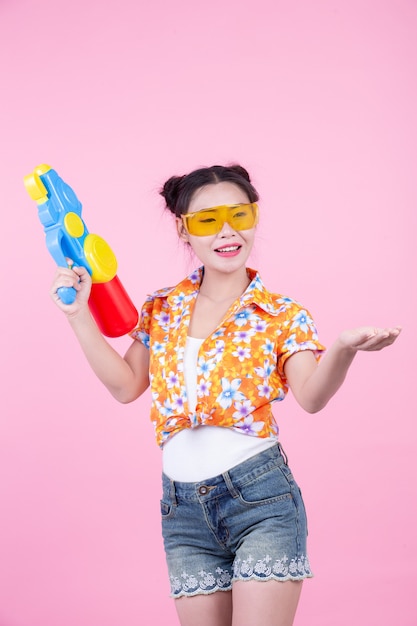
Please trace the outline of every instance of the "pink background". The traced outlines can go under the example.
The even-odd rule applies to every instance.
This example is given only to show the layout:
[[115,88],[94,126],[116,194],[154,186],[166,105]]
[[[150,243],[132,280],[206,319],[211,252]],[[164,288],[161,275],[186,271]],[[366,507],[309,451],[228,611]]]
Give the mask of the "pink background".
[[[316,577],[305,584],[296,626],[416,626],[416,540],[416,310],[417,2],[410,0],[289,1],[279,0],[152,0],[0,1],[1,112],[0,117],[2,216],[2,249],[0,479],[0,626],[135,626],[140,623],[178,624],[170,598],[159,526],[160,457],[148,418],[149,394],[130,406],[118,405],[92,376],[64,319],[47,296],[55,265],[46,250],[35,204],[27,196],[21,179],[41,162],[50,163],[79,194],[88,228],[108,240],[119,258],[119,276],[139,308],[148,291],[177,282],[196,265],[179,244],[170,217],[164,213],[158,189],[168,176],[200,166],[237,161],[248,167],[261,194],[261,223],[252,265],[258,267],[268,287],[299,299],[313,312],[323,342],[329,345],[343,328],[365,324],[404,325],[398,344],[381,353],[359,354],[344,386],[330,405],[317,416],[304,415],[291,398],[276,408],[283,442],[303,491],[309,514],[310,554]],[[130,342],[122,337],[113,342],[123,352]]]

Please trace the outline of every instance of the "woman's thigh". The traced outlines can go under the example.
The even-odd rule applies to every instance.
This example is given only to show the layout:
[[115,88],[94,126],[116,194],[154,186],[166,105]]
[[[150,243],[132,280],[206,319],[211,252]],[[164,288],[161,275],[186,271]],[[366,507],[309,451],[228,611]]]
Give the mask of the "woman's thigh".
[[190,597],[181,597],[175,601],[176,608],[180,621],[181,626],[232,626],[232,591],[219,591],[214,593],[205,595],[202,594]]
[[232,615],[232,626],[292,626],[296,612],[302,588],[302,581],[289,581],[283,582],[274,580],[264,581],[249,580],[251,581],[238,581],[233,584],[232,599],[233,606]]
[[282,582],[272,580],[268,581],[238,581],[234,583],[232,592],[228,591],[190,597],[182,597],[176,600],[175,603],[181,626],[292,626],[296,612],[302,588],[302,581],[292,581]]

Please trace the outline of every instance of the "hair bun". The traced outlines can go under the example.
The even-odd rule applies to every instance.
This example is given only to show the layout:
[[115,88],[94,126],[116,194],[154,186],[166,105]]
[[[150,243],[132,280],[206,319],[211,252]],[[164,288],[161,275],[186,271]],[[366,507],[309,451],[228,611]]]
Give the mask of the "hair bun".
[[233,171],[239,175],[250,183],[251,182],[249,173],[248,172],[245,168],[237,164],[236,164],[228,166],[230,167],[228,168]]
[[171,211],[175,213],[175,207],[176,207],[180,191],[181,183],[185,177],[183,176],[171,176],[165,183],[160,193],[164,198],[166,203],[167,208]]

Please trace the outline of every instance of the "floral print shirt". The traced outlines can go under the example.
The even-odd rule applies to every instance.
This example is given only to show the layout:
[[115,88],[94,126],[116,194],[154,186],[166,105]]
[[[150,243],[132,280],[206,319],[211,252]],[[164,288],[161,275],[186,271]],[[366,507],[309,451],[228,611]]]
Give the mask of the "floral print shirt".
[[266,291],[258,272],[247,268],[251,281],[247,289],[231,306],[219,326],[200,346],[197,367],[197,404],[193,412],[189,409],[183,368],[185,347],[193,306],[198,295],[204,269],[201,267],[176,286],[160,290],[149,296],[143,305],[138,327],[131,332],[132,337],[142,342],[150,351],[150,382],[152,398],[151,416],[158,445],[162,447],[171,436],[183,429],[206,425],[221,426],[234,429],[245,434],[265,438],[278,436],[278,428],[272,413],[271,403],[283,400],[289,389],[284,373],[284,362],[297,351],[312,350],[318,359],[324,348],[319,342],[315,325],[308,311],[292,299]]

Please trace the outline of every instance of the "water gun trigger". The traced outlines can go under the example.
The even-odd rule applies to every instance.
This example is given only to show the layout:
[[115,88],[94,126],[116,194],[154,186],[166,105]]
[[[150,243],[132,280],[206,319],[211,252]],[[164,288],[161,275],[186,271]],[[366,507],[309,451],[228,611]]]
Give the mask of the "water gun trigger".
[[[76,298],[77,292],[74,287],[59,287],[57,290],[57,294],[63,304],[68,305],[73,304]],[[67,258],[66,260],[69,269],[71,269],[76,265],[71,259]]]

